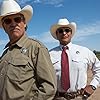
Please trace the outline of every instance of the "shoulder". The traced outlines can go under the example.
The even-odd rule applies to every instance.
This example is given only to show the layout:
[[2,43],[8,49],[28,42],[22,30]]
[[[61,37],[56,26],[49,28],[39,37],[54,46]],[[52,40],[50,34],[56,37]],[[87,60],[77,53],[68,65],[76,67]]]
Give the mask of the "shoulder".
[[33,45],[39,48],[47,48],[42,42],[36,39],[32,38],[28,38],[28,42],[29,40],[32,46]]
[[58,47],[55,47],[49,50],[49,52],[60,51],[60,46],[56,46]]
[[88,48],[87,47],[74,44],[72,44],[70,50],[71,53],[74,54],[79,54],[84,56],[93,55],[94,55],[93,51]]
[[60,46],[56,46],[58,47],[55,47],[49,50],[49,53],[52,59],[53,56],[55,58],[61,54],[61,50]]
[[75,44],[72,44],[71,47],[73,49],[83,51],[92,51],[90,49],[84,46],[79,45]]

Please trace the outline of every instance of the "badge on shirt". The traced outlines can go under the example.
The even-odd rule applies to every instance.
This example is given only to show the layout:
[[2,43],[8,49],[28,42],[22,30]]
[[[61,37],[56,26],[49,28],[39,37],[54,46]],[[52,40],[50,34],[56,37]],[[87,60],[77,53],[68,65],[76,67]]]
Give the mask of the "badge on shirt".
[[76,50],[76,54],[79,54],[81,52],[77,51]]
[[21,52],[21,53],[26,54],[27,50],[26,48],[22,47]]

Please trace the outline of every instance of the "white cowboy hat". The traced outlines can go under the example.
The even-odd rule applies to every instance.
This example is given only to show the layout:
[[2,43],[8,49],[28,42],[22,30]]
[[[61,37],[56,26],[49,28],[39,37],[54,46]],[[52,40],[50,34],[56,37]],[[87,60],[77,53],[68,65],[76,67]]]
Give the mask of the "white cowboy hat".
[[57,39],[56,32],[58,28],[63,27],[68,27],[72,29],[72,36],[73,36],[76,30],[76,23],[74,22],[69,23],[69,21],[65,18],[61,19],[59,19],[58,23],[51,26],[50,31],[52,36],[56,39]]
[[29,5],[25,6],[22,10],[18,3],[14,0],[3,0],[2,5],[1,3],[0,14],[0,26],[2,29],[2,21],[1,23],[2,18],[8,15],[10,15],[20,13],[24,15],[26,23],[28,23],[28,22],[31,18],[33,14],[33,8]]

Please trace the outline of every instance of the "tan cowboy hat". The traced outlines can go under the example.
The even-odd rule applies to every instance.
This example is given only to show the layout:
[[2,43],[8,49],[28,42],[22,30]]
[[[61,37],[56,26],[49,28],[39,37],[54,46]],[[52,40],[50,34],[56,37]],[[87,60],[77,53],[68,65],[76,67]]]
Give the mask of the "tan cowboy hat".
[[61,19],[59,19],[58,23],[51,26],[50,31],[52,36],[56,39],[57,39],[56,32],[57,29],[61,27],[68,27],[72,29],[72,36],[73,36],[76,30],[76,23],[74,22],[69,23],[69,21],[65,18]]
[[24,15],[26,23],[28,23],[28,22],[31,18],[33,14],[33,8],[29,5],[25,6],[22,10],[18,3],[14,0],[3,0],[2,5],[1,3],[0,14],[0,26],[2,29],[2,21],[1,23],[2,18],[8,15],[10,15],[20,13]]

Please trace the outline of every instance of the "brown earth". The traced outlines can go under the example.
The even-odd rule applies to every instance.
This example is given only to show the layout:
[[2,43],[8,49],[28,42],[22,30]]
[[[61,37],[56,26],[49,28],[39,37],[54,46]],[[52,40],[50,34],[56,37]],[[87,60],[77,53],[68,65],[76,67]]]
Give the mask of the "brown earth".
[[[87,100],[100,100],[100,87],[99,88],[98,87],[92,96],[91,94],[91,97]],[[92,73],[90,69],[89,68],[88,75],[88,84],[90,82],[92,77]]]

